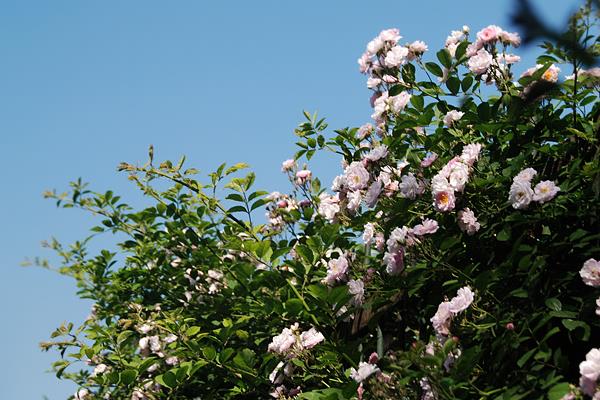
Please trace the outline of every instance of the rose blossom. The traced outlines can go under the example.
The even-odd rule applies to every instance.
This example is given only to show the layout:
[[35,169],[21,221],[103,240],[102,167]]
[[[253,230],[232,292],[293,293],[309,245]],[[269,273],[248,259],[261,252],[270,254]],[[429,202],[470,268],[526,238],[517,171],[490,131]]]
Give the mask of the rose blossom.
[[322,193],[319,197],[320,201],[318,209],[318,213],[330,222],[334,221],[337,213],[340,212],[339,200],[338,196],[331,196],[326,193]]
[[434,329],[437,334],[448,336],[449,334],[449,330],[452,314],[449,309],[450,303],[446,301],[441,303],[440,303],[436,312],[430,320]]
[[428,234],[431,234],[436,233],[439,227],[437,221],[430,219],[424,219],[421,224],[416,225],[413,229],[412,232],[414,235],[421,236]]
[[449,331],[450,323],[453,317],[459,313],[467,309],[472,303],[474,298],[474,294],[470,288],[467,286],[458,290],[456,296],[449,301],[445,301],[440,304],[436,313],[430,320],[435,330],[438,335],[449,336]]
[[354,379],[355,381],[359,383],[367,379],[371,375],[380,371],[376,365],[370,364],[366,362],[360,362],[358,368],[359,369],[351,368],[350,377]]
[[435,160],[437,160],[438,156],[435,152],[432,152],[423,159],[420,164],[422,166],[420,167],[426,168],[432,165]]
[[470,166],[471,166],[478,160],[480,152],[482,148],[482,145],[478,143],[474,144],[469,144],[464,146],[460,157],[461,161]]
[[383,81],[387,83],[394,83],[398,82],[398,79],[395,77],[391,75],[387,74],[385,74],[382,78]]
[[473,212],[469,208],[465,208],[465,209],[458,212],[458,224],[461,231],[465,232],[469,235],[472,235],[480,229],[480,225],[475,216]]
[[446,114],[443,119],[444,124],[448,127],[451,127],[455,122],[460,120],[464,114],[464,112],[461,112],[456,110],[452,110],[447,113]]
[[580,275],[586,285],[594,287],[600,287],[600,261],[596,261],[595,259],[591,258],[584,262],[582,269],[580,271]]
[[386,265],[386,272],[391,275],[396,275],[403,271],[404,265],[404,250],[402,247],[398,247],[395,252],[387,252],[384,254],[383,261]]
[[428,47],[425,42],[421,41],[415,41],[410,44],[409,45],[409,59],[410,59],[422,54],[428,50]]
[[505,55],[500,55],[498,56],[498,60],[507,64],[514,64],[520,61],[521,59],[521,57],[517,55],[511,54],[507,54]]
[[[584,392],[590,396],[594,394],[593,391],[585,388],[587,386],[591,389],[593,387],[595,390],[596,382],[600,374],[600,349],[594,348],[588,352],[586,356],[586,360],[580,363],[579,368],[582,380],[587,380],[589,385],[581,385],[584,390]],[[593,385],[589,384],[589,383],[593,383]]]
[[348,201],[347,205],[347,209],[353,213],[357,211],[359,208],[362,200],[362,196],[360,191],[358,190],[356,191],[352,191],[348,193],[347,197]]
[[305,170],[301,170],[296,173],[296,182],[299,184],[303,184],[310,180],[312,175],[312,172],[309,170],[303,169]]
[[379,180],[374,182],[373,182],[367,191],[365,195],[365,204],[370,208],[374,207],[377,202],[377,201],[382,189],[382,184]]
[[465,40],[465,33],[466,32],[462,31],[453,30],[450,35],[446,38],[445,45],[445,47],[449,47],[451,45],[456,44],[461,41]]
[[364,229],[362,237],[363,241],[366,245],[371,244],[372,241],[374,237],[375,231],[375,227],[373,223],[368,223],[364,225]]
[[397,67],[405,63],[409,53],[409,49],[403,46],[395,46],[388,52],[385,58],[385,65],[389,67]]
[[[554,83],[558,81],[558,75],[560,71],[560,68],[553,64],[551,64],[546,71],[542,74],[541,79],[549,82]],[[542,64],[537,64],[536,66],[528,69],[520,76],[522,77],[531,76],[543,66]]]
[[377,232],[375,236],[375,246],[378,252],[382,253],[385,247],[385,237],[383,233],[381,232]]
[[413,173],[409,173],[409,174],[402,176],[399,186],[401,197],[412,199],[415,199],[419,191],[419,185],[417,180]]
[[453,210],[455,206],[455,196],[453,188],[448,187],[447,189],[435,192],[434,195],[434,206],[437,211],[445,212]]
[[468,165],[462,162],[455,162],[451,164],[450,172],[448,179],[449,184],[454,190],[458,192],[462,192],[468,180],[469,176],[469,169]]
[[522,181],[531,182],[532,179],[537,175],[537,171],[535,169],[531,168],[526,168],[521,171],[513,178],[513,182],[518,181]]
[[450,301],[449,308],[450,312],[457,314],[467,309],[473,301],[474,297],[474,294],[471,289],[467,286],[459,289],[456,296]]
[[348,270],[348,262],[345,256],[342,255],[336,259],[331,259],[328,263],[327,277],[322,281],[327,285],[331,286],[336,283],[345,281],[347,278],[346,274]]
[[361,162],[354,161],[346,168],[344,172],[345,178],[347,185],[350,190],[359,190],[364,188],[367,186],[369,179],[369,173],[364,167]]
[[283,161],[281,171],[283,172],[292,171],[295,166],[295,160],[293,159],[290,159]]
[[490,66],[493,60],[492,55],[484,49],[479,49],[476,54],[469,58],[468,63],[469,68],[474,74],[479,75],[485,73]]
[[537,184],[534,189],[534,193],[533,200],[543,204],[544,203],[549,201],[553,199],[559,191],[561,189],[553,183],[555,182],[549,181],[542,181]]
[[316,346],[316,345],[324,340],[324,336],[314,328],[310,328],[308,331],[304,331],[300,336],[300,342],[301,346],[305,349],[310,349]]
[[353,304],[358,306],[363,304],[364,300],[364,282],[361,280],[350,280],[347,284],[349,294],[353,295],[352,302]]
[[379,145],[371,150],[368,154],[366,154],[364,158],[370,161],[374,162],[386,157],[388,154],[388,147],[385,145]]
[[503,31],[501,28],[495,25],[489,25],[489,26],[483,29],[477,33],[477,39],[485,43],[489,43],[494,42],[499,38],[499,36]]
[[84,388],[80,389],[72,396],[74,396],[74,400],[86,400],[89,398],[90,394],[88,390]]
[[287,353],[296,342],[296,338],[295,333],[298,329],[298,323],[296,323],[289,328],[284,328],[280,334],[272,338],[271,342],[268,346],[268,351],[276,353],[283,354]]
[[356,137],[361,140],[365,138],[371,134],[374,130],[374,128],[372,124],[368,123],[366,123],[359,128],[356,134]]
[[514,32],[510,33],[510,32],[503,31],[498,34],[500,41],[506,44],[511,45],[515,47],[519,47],[521,43],[521,39],[518,33]]
[[406,241],[406,239],[412,232],[408,227],[404,226],[402,227],[397,227],[391,232],[387,243],[389,250],[393,252],[397,249],[399,244],[404,244]]
[[[378,123],[383,122],[382,118],[384,113],[387,111],[387,102],[389,95],[387,91],[377,96],[373,102],[374,113],[370,117]],[[377,94],[375,92],[374,96]]]
[[408,92],[403,92],[398,95],[389,97],[388,101],[390,104],[390,108],[394,113],[398,114],[402,112],[410,100],[411,96]]
[[361,57],[356,61],[359,65],[359,71],[362,73],[366,73],[369,69],[369,67],[371,63],[370,59],[370,55],[366,52],[361,55]]
[[378,37],[385,41],[390,42],[394,42],[394,43],[401,39],[403,37],[399,34],[399,30],[396,28],[390,28],[381,31]]
[[366,50],[369,55],[374,55],[378,53],[385,45],[385,44],[384,40],[380,37],[379,36],[371,40],[367,45],[367,46]]
[[367,88],[372,89],[374,89],[381,85],[382,81],[380,78],[369,77],[367,80]]
[[529,205],[533,198],[533,191],[531,187],[530,183],[524,180],[515,180],[511,186],[509,194],[509,200],[513,208],[518,209],[525,209]]

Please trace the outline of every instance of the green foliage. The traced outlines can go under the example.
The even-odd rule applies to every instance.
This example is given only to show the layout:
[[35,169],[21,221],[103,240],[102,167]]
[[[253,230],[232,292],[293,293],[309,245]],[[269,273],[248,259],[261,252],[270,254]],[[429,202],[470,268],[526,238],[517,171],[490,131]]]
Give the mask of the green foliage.
[[[509,70],[491,69],[498,92],[486,99],[480,85],[487,79],[466,69],[468,39],[459,43],[453,56],[446,48],[436,53],[438,63],[417,60],[394,69],[397,82],[385,85],[390,96],[411,95],[401,112],[388,111],[378,136],[352,127],[328,132],[325,120],[305,112],[305,121],[294,131],[298,138],[295,161],[325,150],[341,156],[348,165],[367,165],[370,183],[403,161],[405,170],[392,173],[399,181],[411,171],[427,188],[414,199],[385,187],[375,206],[348,211],[349,199],[338,196],[335,217],[327,216],[324,207],[328,198],[317,177],[299,175],[297,166],[288,167],[292,193],[272,195],[254,188],[254,173],[241,174],[246,164],[222,165],[202,184],[195,169],[183,169],[184,161],[155,164],[153,148],[142,167],[123,162],[119,167],[154,204],[136,211],[112,192],[92,193],[82,181],[73,182],[69,194],[45,193],[63,208],[80,208],[100,217],[87,239],[66,247],[55,240],[48,244],[62,258],[58,271],[77,280],[80,297],[94,300],[93,314],[77,329],[71,324],[60,326],[41,347],[60,351],[61,359],[53,365],[57,377],[71,379],[90,392],[81,398],[142,399],[265,399],[282,383],[280,398],[329,400],[354,398],[364,389],[364,399],[420,398],[426,386],[441,399],[557,399],[574,390],[579,364],[600,338],[600,320],[594,312],[598,290],[584,285],[578,273],[585,261],[600,254],[598,223],[600,201],[600,169],[598,81],[589,76],[551,85],[545,76],[555,62],[582,66],[577,54],[560,44],[547,44],[539,69],[515,84]],[[453,210],[446,212],[434,207],[428,183],[466,144],[481,143],[482,151]],[[397,227],[414,227],[425,218],[436,219],[440,229],[403,247],[404,267],[397,275],[386,272],[385,250],[360,239],[368,222],[387,239]],[[527,166],[561,188],[556,198],[515,209],[507,200],[513,179]],[[430,320],[439,304],[467,285],[475,292],[475,303],[452,320],[451,335],[436,336]],[[286,356],[268,348],[274,337],[289,327],[297,330],[293,350]],[[351,377],[372,352],[377,354],[379,371],[359,384]],[[114,233],[120,242],[115,248],[90,254],[87,247],[96,235]],[[479,230],[470,235],[458,225],[458,209],[472,209],[480,222]],[[585,13],[575,18],[570,32],[586,50],[592,39],[582,34],[590,22]],[[300,345],[299,332],[313,328],[325,337],[315,345]],[[342,279],[331,278],[331,264],[345,258],[349,268]],[[374,161],[364,161],[367,150],[386,145],[389,154]],[[460,111],[463,117],[449,125],[442,122],[451,110]],[[265,207],[269,215],[266,224],[256,222],[256,211]],[[346,280],[364,284],[364,302]],[[421,163],[434,151],[439,156],[430,167]],[[96,367],[93,374],[84,361]],[[430,75],[444,80],[438,85]],[[216,196],[223,189],[224,201]]]

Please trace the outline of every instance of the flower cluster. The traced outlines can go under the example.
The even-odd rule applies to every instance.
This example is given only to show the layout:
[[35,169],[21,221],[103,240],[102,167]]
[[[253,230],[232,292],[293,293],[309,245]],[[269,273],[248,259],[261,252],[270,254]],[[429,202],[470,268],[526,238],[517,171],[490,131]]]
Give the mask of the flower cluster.
[[319,194],[318,214],[330,222],[336,222],[340,212],[346,212],[353,217],[358,213],[363,202],[369,208],[375,207],[381,194],[390,197],[399,190],[401,197],[414,199],[425,191],[425,181],[416,177],[412,172],[402,175],[402,170],[409,164],[405,161],[398,163],[396,167],[386,164],[389,152],[387,146],[383,144],[368,145],[362,149],[368,150],[360,161],[354,161],[346,165],[343,174],[335,177],[332,184],[332,190],[337,193],[333,195],[325,193]]
[[480,224],[474,214],[468,207],[458,212],[458,225],[461,230],[469,235],[475,234],[480,228]]
[[419,243],[419,237],[435,233],[438,229],[438,225],[437,221],[430,219],[424,219],[421,224],[418,224],[412,228],[404,226],[400,228],[395,228],[391,233],[387,241],[387,251],[382,258],[385,264],[387,273],[391,275],[398,275],[404,268],[404,262],[405,248]]
[[456,192],[461,193],[467,183],[474,164],[479,159],[479,154],[482,148],[482,144],[470,144],[463,147],[462,155],[452,158],[432,179],[431,187],[433,198],[433,204],[436,210],[442,212],[452,211],[455,207],[456,197]]
[[358,60],[359,70],[363,73],[368,75],[367,87],[375,91],[371,101],[375,111],[372,116],[380,130],[384,130],[387,114],[397,114],[404,110],[411,96],[406,91],[394,96],[389,96],[388,89],[393,84],[402,83],[399,73],[399,67],[422,56],[428,49],[427,45],[421,41],[417,41],[404,45],[399,45],[398,41],[402,38],[397,29],[383,30],[376,38],[369,42],[365,51]]
[[273,232],[280,232],[284,229],[287,217],[291,211],[296,210],[301,206],[292,196],[278,192],[271,192],[265,199],[269,201],[266,207],[266,213],[265,213],[267,220],[268,231]]
[[470,306],[474,299],[474,294],[468,286],[462,288],[457,291],[457,295],[449,301],[445,301],[440,304],[436,313],[431,319],[432,325],[435,331],[438,336],[448,336],[450,332],[449,331],[451,321],[457,314],[465,310]]
[[307,331],[299,332],[299,324],[295,323],[289,328],[284,328],[280,334],[272,338],[271,342],[268,346],[268,351],[284,356],[289,359],[294,358],[304,351],[312,348],[324,340],[324,336],[314,328],[311,328]]
[[[519,47],[521,41],[518,33],[510,33],[495,25],[490,25],[477,33],[475,42],[471,43],[466,50],[466,54],[468,58],[467,64],[470,71],[477,76],[481,76],[487,83],[491,83],[508,74],[508,66],[518,61],[520,57],[506,53],[507,46]],[[496,48],[497,43],[503,45],[501,53]]]
[[348,264],[348,259],[343,255],[335,259],[331,259],[328,263],[327,275],[322,282],[330,286],[334,285],[335,283],[344,282],[347,280]]
[[540,181],[533,189],[531,183],[533,179],[537,174],[536,170],[532,168],[526,168],[514,177],[509,194],[509,201],[514,209],[526,209],[532,201],[538,202],[542,204],[553,199],[559,191],[561,189],[551,181]]

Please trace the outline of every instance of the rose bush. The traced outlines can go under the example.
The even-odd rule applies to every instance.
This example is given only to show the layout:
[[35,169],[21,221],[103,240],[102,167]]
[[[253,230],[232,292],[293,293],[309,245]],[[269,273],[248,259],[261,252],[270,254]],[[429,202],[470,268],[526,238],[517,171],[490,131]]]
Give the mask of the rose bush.
[[[74,399],[351,399],[523,399],[598,398],[600,318],[600,238],[598,214],[600,204],[599,69],[586,66],[568,46],[546,43],[537,63],[517,78],[514,74],[519,35],[491,24],[472,37],[467,26],[448,35],[444,48],[429,57],[430,49],[423,41],[404,42],[397,29],[384,30],[368,44],[358,63],[372,93],[373,123],[329,132],[325,121],[305,112],[306,120],[296,128],[298,152],[281,166],[291,185],[287,193],[255,191],[253,174],[241,175],[246,165],[220,166],[205,183],[194,178],[196,171],[168,161],[156,164],[152,148],[144,166],[123,163],[119,167],[155,204],[136,211],[111,192],[95,193],[77,181],[69,194],[46,193],[62,207],[77,207],[103,217],[89,238],[66,247],[55,241],[49,245],[63,258],[59,271],[76,279],[81,297],[94,300],[92,313],[82,326],[62,325],[42,347],[59,349],[62,358],[53,365],[58,377],[74,380],[80,387]],[[596,55],[595,19],[588,6],[575,16],[565,37]],[[342,168],[328,191],[307,165],[317,151],[330,151],[342,157]],[[93,235],[116,233],[119,247],[90,254],[86,248]],[[257,224],[257,210],[266,209],[266,222]],[[571,68],[572,75],[562,78],[560,69]],[[216,195],[226,190],[224,201]]]

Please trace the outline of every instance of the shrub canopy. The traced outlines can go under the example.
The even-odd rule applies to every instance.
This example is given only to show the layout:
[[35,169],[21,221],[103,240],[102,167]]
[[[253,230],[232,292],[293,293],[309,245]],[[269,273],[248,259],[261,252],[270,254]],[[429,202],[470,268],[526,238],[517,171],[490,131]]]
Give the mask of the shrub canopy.
[[[290,178],[290,191],[270,194],[254,189],[254,174],[244,174],[245,164],[222,165],[203,182],[195,178],[197,171],[169,161],[156,163],[152,150],[143,166],[124,163],[119,166],[154,204],[136,211],[111,192],[93,193],[80,181],[73,183],[69,194],[47,193],[59,206],[80,208],[102,217],[91,236],[70,246],[50,243],[63,260],[59,272],[76,279],[81,297],[95,301],[92,313],[82,326],[62,325],[42,347],[59,349],[62,358],[53,365],[58,377],[75,380],[80,387],[74,399],[352,399],[475,399],[559,399],[594,395],[600,370],[600,324],[600,261],[599,204],[600,190],[599,103],[600,71],[581,62],[581,49],[596,56],[595,18],[588,6],[575,16],[562,41],[546,44],[537,64],[516,78],[512,69],[518,58],[510,50],[520,44],[519,36],[492,25],[474,35],[466,28],[451,33],[444,48],[434,53],[422,42],[404,43],[396,29],[385,30],[369,43],[358,64],[373,92],[373,123],[329,132],[325,121],[307,113],[296,131],[298,152],[281,167]],[[320,150],[341,156],[343,169],[328,191],[306,164]],[[119,245],[90,255],[87,248],[94,235],[116,233]],[[264,208],[267,215],[263,224],[257,213]]]

